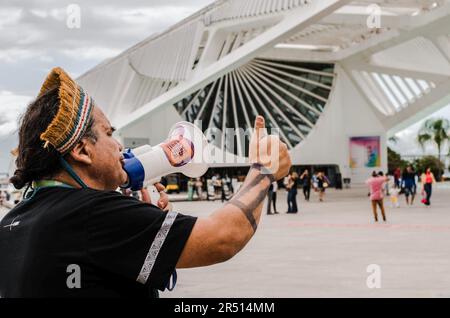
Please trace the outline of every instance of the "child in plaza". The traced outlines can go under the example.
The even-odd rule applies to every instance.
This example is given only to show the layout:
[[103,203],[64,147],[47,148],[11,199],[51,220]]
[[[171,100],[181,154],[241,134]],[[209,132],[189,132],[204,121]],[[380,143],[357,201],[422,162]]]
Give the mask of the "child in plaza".
[[390,196],[391,206],[393,208],[399,208],[400,206],[399,201],[399,197],[400,189],[398,188],[391,188],[390,192]]
[[400,206],[399,196],[401,195],[401,191],[400,187],[397,187],[395,178],[389,178],[389,181],[387,182],[389,190],[389,191],[385,194],[389,196],[391,204],[391,208],[399,208]]

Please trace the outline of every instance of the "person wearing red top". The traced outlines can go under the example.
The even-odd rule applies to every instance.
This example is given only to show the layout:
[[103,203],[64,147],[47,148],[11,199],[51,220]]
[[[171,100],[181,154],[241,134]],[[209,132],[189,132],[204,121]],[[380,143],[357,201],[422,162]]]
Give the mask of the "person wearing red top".
[[422,188],[422,196],[426,196],[422,201],[425,205],[430,206],[431,203],[430,200],[432,193],[432,185],[436,183],[436,181],[433,173],[432,173],[430,168],[427,168],[426,172],[422,174],[421,178]]
[[401,170],[398,166],[395,170],[393,176],[394,174],[394,186],[397,188],[401,187],[400,186]]

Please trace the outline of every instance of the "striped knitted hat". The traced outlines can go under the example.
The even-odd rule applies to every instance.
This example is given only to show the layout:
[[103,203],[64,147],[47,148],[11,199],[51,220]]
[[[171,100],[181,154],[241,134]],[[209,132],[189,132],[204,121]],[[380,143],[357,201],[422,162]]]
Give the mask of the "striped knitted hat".
[[54,87],[58,87],[59,104],[59,108],[56,115],[51,122],[45,131],[40,135],[40,139],[45,142],[44,149],[50,144],[60,153],[64,155],[72,149],[81,139],[85,132],[91,112],[94,106],[94,101],[63,69],[56,67],[50,72],[41,88],[38,98],[46,92]]

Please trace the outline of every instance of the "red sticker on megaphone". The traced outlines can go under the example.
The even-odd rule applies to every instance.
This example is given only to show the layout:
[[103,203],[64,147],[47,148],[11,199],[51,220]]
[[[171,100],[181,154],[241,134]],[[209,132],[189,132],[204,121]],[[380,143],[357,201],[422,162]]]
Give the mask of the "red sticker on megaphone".
[[192,160],[194,156],[194,144],[188,139],[184,137],[184,136],[181,130],[179,135],[173,134],[170,140],[160,145],[164,152],[168,160],[172,166],[177,167],[184,166]]

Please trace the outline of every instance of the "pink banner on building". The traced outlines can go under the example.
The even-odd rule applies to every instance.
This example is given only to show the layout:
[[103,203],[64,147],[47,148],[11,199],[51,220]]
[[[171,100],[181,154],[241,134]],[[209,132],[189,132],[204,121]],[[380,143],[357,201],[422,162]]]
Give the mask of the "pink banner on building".
[[380,153],[380,136],[376,136],[372,137],[350,137],[350,168],[368,168],[379,167],[381,166]]

